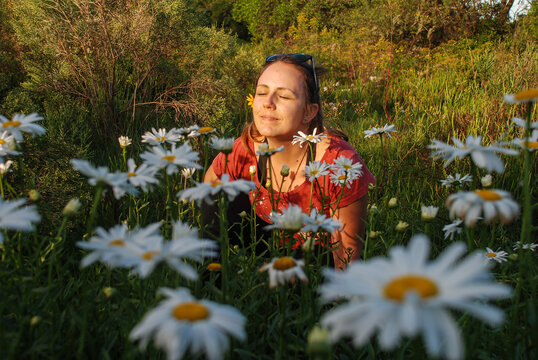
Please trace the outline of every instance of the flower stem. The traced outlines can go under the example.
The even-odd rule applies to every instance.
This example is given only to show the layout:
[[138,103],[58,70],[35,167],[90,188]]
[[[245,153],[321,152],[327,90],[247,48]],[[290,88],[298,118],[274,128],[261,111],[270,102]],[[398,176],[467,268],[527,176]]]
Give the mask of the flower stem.
[[98,183],[97,187],[92,206],[90,213],[90,216],[87,227],[87,235],[90,236],[92,232],[93,227],[96,215],[97,215],[97,208],[101,199],[101,196],[103,192],[104,188],[104,186]]

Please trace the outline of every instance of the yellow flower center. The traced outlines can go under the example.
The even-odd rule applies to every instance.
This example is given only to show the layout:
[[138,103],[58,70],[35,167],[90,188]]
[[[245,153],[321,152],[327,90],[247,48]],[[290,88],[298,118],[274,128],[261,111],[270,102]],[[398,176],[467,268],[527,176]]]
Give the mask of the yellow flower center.
[[111,241],[110,241],[108,245],[111,246],[120,246],[120,247],[125,245],[124,241],[120,239],[116,239]]
[[485,201],[497,201],[501,200],[502,197],[497,192],[490,190],[475,190],[474,192],[479,196]]
[[386,298],[397,301],[402,302],[409,291],[415,291],[422,299],[434,296],[438,294],[438,289],[435,283],[426,277],[414,275],[405,275],[389,282],[384,288],[384,294]]
[[162,159],[167,161],[169,162],[173,162],[175,160],[176,156],[172,155],[166,155],[168,156],[163,156]]
[[342,167],[344,167],[344,169],[348,170],[352,169],[352,166],[347,164],[346,164]]
[[138,175],[134,172],[128,172],[127,175],[129,177],[135,177]]
[[315,139],[315,137],[311,135],[307,135],[305,138],[306,140],[310,140]]
[[315,176],[316,175],[319,173],[319,170],[315,169],[311,171],[310,174]]
[[152,259],[155,255],[159,255],[161,253],[158,251],[149,251],[144,253],[140,256],[145,260],[149,260],[148,261]]
[[185,302],[173,308],[172,314],[175,318],[179,320],[184,321],[194,322],[206,319],[209,317],[209,310],[203,305],[197,302]]
[[338,180],[345,180],[346,179],[346,175],[342,175],[338,177]]
[[526,142],[527,147],[530,149],[538,149],[538,141],[530,141]]
[[198,131],[198,133],[202,134],[211,132],[215,129],[211,127],[201,127]]
[[2,139],[0,139],[0,145],[2,145],[6,143],[6,141]]
[[156,140],[160,142],[162,142],[166,141],[167,137],[165,136],[161,136],[163,137],[156,137]]
[[221,181],[217,179],[218,180],[211,181],[210,186],[212,187],[216,187],[223,184],[222,183]]
[[296,263],[294,259],[290,257],[282,257],[278,259],[273,263],[273,269],[283,271],[292,268],[296,266]]
[[211,263],[207,266],[207,270],[212,271],[221,271],[222,267],[222,265],[218,263]]
[[4,122],[2,125],[3,128],[14,127],[16,127],[20,125],[22,123],[18,121],[7,121],[8,122]]
[[496,257],[497,255],[497,254],[493,252],[489,252],[485,255],[488,257]]
[[515,100],[518,101],[530,100],[538,97],[538,89],[530,89],[528,90],[522,91],[515,94],[514,97]]

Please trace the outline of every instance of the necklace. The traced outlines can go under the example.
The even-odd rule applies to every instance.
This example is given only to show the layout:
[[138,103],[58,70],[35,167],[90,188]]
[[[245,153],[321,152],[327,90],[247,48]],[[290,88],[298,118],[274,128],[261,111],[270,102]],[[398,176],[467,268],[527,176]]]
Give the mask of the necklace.
[[[295,180],[297,174],[306,156],[309,152],[309,147],[306,147],[306,151],[303,154],[295,170],[295,172],[290,172],[289,177],[291,181],[287,188],[286,192],[289,192]],[[271,171],[273,176],[272,176],[275,180],[275,182],[277,178],[277,174],[271,162]],[[282,177],[282,184],[276,184],[279,189],[281,189],[285,180],[285,177]]]

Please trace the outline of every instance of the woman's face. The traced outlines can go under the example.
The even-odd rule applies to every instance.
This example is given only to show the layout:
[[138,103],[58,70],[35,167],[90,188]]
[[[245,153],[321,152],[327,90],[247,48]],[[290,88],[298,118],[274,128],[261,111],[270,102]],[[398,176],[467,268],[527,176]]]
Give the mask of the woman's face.
[[261,135],[270,138],[283,141],[291,140],[298,131],[307,132],[310,121],[318,112],[318,104],[310,104],[307,100],[306,85],[302,73],[292,64],[276,62],[265,69],[259,78],[253,103],[253,116],[256,127]]

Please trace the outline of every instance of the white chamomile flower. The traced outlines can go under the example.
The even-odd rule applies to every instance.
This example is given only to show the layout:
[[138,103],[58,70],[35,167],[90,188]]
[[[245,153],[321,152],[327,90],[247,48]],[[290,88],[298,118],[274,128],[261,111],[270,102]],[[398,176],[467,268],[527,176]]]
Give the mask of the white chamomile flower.
[[212,127],[207,126],[205,127],[201,127],[195,126],[197,127],[191,127],[188,129],[192,129],[189,133],[187,137],[191,138],[196,137],[203,135],[207,135],[216,132],[216,129]]
[[166,143],[172,144],[176,144],[182,137],[177,131],[173,129],[169,131],[163,128],[158,129],[160,130],[155,130],[155,128],[152,128],[151,132],[149,131],[142,135],[142,142],[153,146],[157,146]]
[[45,129],[41,126],[34,123],[44,119],[36,113],[29,114],[31,115],[15,114],[12,119],[13,120],[9,120],[0,114],[0,125],[2,129],[9,134],[13,136],[16,141],[22,141],[23,137],[22,132],[27,133],[33,135],[41,135],[45,134]]
[[426,206],[422,205],[421,208],[421,218],[426,221],[432,220],[436,217],[439,210],[439,207],[431,206]]
[[17,151],[15,149],[15,140],[14,136],[7,131],[2,131],[0,134],[0,160],[4,157],[10,155],[18,155],[21,153]]
[[488,247],[487,246],[485,255],[487,261],[495,261],[499,263],[505,262],[507,261],[508,253],[505,251],[500,250],[494,251]]
[[181,200],[196,201],[204,201],[209,204],[213,204],[213,200],[211,197],[222,191],[226,194],[229,200],[232,202],[239,193],[247,193],[257,187],[254,182],[241,179],[230,181],[228,174],[223,174],[220,180],[207,183],[199,183],[195,181],[195,186],[186,189],[179,192],[177,195]]
[[340,221],[329,218],[323,213],[319,213],[316,209],[313,209],[308,217],[305,213],[304,220],[304,225],[301,229],[301,232],[311,232],[316,233],[320,231],[324,231],[331,234],[336,230],[342,229],[342,225]]
[[538,89],[528,89],[530,90],[521,91],[515,94],[505,94],[504,97],[504,101],[513,104],[517,104],[530,102],[534,102],[538,101]]
[[331,169],[335,172],[343,171],[348,173],[351,177],[356,178],[362,176],[363,173],[362,170],[363,165],[359,162],[353,164],[352,160],[343,156],[341,156],[335,159],[333,164],[331,165]]
[[73,159],[69,162],[73,165],[74,169],[78,171],[89,178],[88,183],[93,186],[96,186],[100,184],[108,185],[112,188],[115,198],[118,199],[122,197],[125,193],[136,195],[137,191],[135,187],[128,183],[128,174],[119,172],[111,173],[107,167],[101,167],[95,168],[87,160]]
[[173,144],[171,150],[166,149],[161,146],[155,146],[140,155],[140,156],[147,165],[160,169],[166,169],[166,173],[169,175],[179,172],[179,167],[188,168],[194,168],[199,169],[202,167],[195,162],[199,160],[199,154],[191,149],[190,144],[186,143],[177,148]]
[[330,174],[330,178],[332,183],[335,185],[339,186],[343,186],[345,185],[349,188],[351,188],[351,184],[360,176],[358,172],[354,171],[348,171],[341,169],[340,169],[335,172]]
[[486,190],[481,189],[468,192],[460,192],[450,195],[447,199],[446,204],[449,209],[449,214],[451,218],[457,217],[465,221],[466,225],[471,227],[475,225],[479,218],[483,218],[486,222],[490,222],[498,218],[504,225],[509,223],[519,214],[519,204],[512,199],[510,193],[497,189]]
[[441,157],[446,161],[444,166],[447,167],[455,158],[462,159],[468,155],[469,155],[474,163],[479,167],[485,169],[489,172],[495,171],[501,174],[504,170],[504,165],[501,159],[495,153],[503,153],[507,155],[519,155],[518,151],[498,146],[482,146],[482,136],[468,136],[464,143],[456,138],[451,138],[456,146],[452,146],[434,139],[432,144],[427,147],[433,149],[432,156],[435,157]]
[[517,138],[512,141],[512,144],[517,146],[523,149],[528,148],[530,152],[531,151],[536,151],[538,148],[538,130],[534,130],[531,135],[528,139],[528,140],[524,138]]
[[258,270],[261,272],[268,271],[269,275],[269,287],[274,288],[280,285],[284,285],[288,282],[294,283],[297,278],[305,282],[309,282],[302,268],[304,267],[304,261],[295,259],[291,257],[282,257],[278,258],[274,257],[271,262],[264,265]]
[[390,132],[397,132],[395,129],[395,125],[391,125],[385,124],[383,128],[372,127],[371,129],[367,130],[364,131],[365,135],[364,138],[368,138],[374,135],[378,135],[382,136],[383,134],[387,134],[390,138],[391,136]]
[[[38,224],[41,218],[37,210],[35,205],[25,206],[21,206],[26,203],[26,199],[21,199],[6,201],[0,198],[0,228],[4,229],[20,231],[33,231],[37,222]],[[0,243],[3,243],[3,236],[0,231]]]
[[137,167],[136,162],[132,159],[128,159],[127,163],[128,167],[127,175],[127,179],[130,184],[134,186],[139,187],[145,192],[149,190],[151,184],[158,184],[159,180],[155,176],[157,172],[157,169],[146,164],[141,164],[143,165]]
[[291,232],[296,232],[300,231],[304,224],[306,215],[303,211],[301,207],[297,205],[291,205],[287,208],[281,211],[281,213],[273,211],[270,216],[270,219],[273,223],[264,227],[264,228],[268,230],[273,229],[280,229]]
[[325,175],[329,174],[330,166],[326,163],[318,161],[310,161],[305,167],[304,173],[309,182],[313,182],[315,179]]
[[528,250],[535,251],[536,248],[538,248],[538,244],[533,243],[529,243],[521,244],[520,240],[519,242],[518,240],[513,246],[514,251],[521,250]]
[[231,153],[233,149],[233,147],[235,140],[234,138],[223,138],[211,137],[209,143],[210,146],[214,149],[220,151],[224,153]]
[[[515,117],[511,119],[514,124],[523,129],[526,129],[528,125],[527,120]],[[530,123],[530,129],[533,130],[538,130],[538,121],[536,121]]]
[[[414,337],[422,334],[426,350],[429,356],[436,357],[443,356],[449,359],[461,359],[464,355],[464,347],[457,322],[452,318],[449,309],[465,312],[493,326],[501,324],[504,320],[504,312],[493,306],[484,303],[488,300],[507,298],[513,293],[507,285],[494,282],[488,270],[488,264],[482,260],[484,255],[481,250],[461,259],[465,252],[465,245],[459,242],[450,246],[433,261],[429,261],[430,241],[425,235],[413,236],[407,247],[395,246],[390,249],[388,258],[378,257],[362,262],[352,263],[343,272],[325,268],[324,274],[327,280],[319,289],[323,300],[339,299],[341,304],[321,317],[321,325],[328,328],[333,341],[346,337],[351,337],[354,345],[358,347],[363,346],[377,333],[377,339],[381,349],[388,350],[395,349],[403,337]],[[342,305],[342,299],[350,300]]]
[[257,155],[264,156],[270,156],[278,152],[283,152],[284,150],[284,146],[281,146],[277,148],[268,147],[270,146],[266,143],[261,143],[263,144],[260,144],[257,151],[256,152]]
[[445,180],[440,180],[441,184],[446,187],[450,187],[454,185],[459,186],[463,185],[466,182],[471,182],[472,180],[472,176],[468,174],[462,176],[458,173],[457,172],[454,176],[450,175],[449,174]]
[[299,144],[301,148],[305,142],[309,142],[315,144],[320,143],[322,140],[326,135],[322,133],[316,135],[317,129],[318,128],[315,128],[312,134],[308,135],[302,132],[303,131],[298,131],[299,136],[298,134],[293,136],[292,144],[300,143]]
[[457,234],[461,233],[462,229],[460,226],[463,222],[463,220],[457,219],[450,224],[444,226],[442,230],[444,231],[444,237],[445,239],[450,238],[450,240],[453,240],[454,235]]
[[179,360],[183,358],[190,358],[186,354],[188,350],[194,358],[202,353],[210,360],[219,360],[223,359],[230,346],[230,336],[242,341],[246,339],[245,325],[246,319],[236,308],[207,300],[198,300],[191,295],[188,289],[184,288],[173,289],[161,288],[158,292],[165,295],[166,299],[160,302],[157,307],[149,311],[138,325],[131,331],[129,338],[133,341],[139,341],[143,351],[152,337],[156,347],[166,350],[168,360]]
[[13,162],[14,161],[8,160],[3,163],[0,163],[0,175],[3,175],[8,172]]
[[132,140],[127,136],[120,136],[118,139],[118,141],[120,145],[121,148],[124,149],[130,145],[132,144]]
[[181,174],[184,178],[189,179],[193,176],[196,170],[195,168],[185,168],[181,170]]

